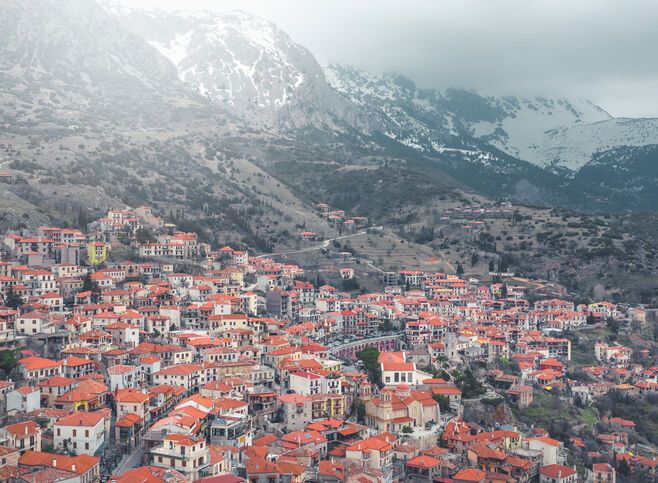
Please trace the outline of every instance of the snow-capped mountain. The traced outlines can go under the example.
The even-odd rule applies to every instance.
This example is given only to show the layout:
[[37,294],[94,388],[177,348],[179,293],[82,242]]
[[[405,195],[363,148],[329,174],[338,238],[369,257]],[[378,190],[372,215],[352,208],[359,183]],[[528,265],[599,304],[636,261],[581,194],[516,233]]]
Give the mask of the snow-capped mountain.
[[238,11],[225,14],[203,11],[169,13],[158,10],[135,10],[106,3],[108,11],[117,16],[135,32],[143,37],[175,66],[182,81],[202,95],[230,111],[256,124],[268,127],[287,128],[304,127],[308,124],[335,129],[338,121],[357,122],[359,111],[327,85],[322,69],[312,54],[304,47],[292,41],[288,35],[272,23],[244,12]]
[[579,168],[567,157],[549,156],[548,133],[555,131],[613,119],[606,111],[586,100],[531,98],[504,97],[499,99],[488,97],[487,101],[498,107],[503,114],[496,121],[484,120],[471,123],[469,127],[472,134],[511,155],[543,167],[553,166],[571,169]]
[[413,82],[400,76],[375,76],[350,67],[330,64],[326,69],[327,78],[333,87],[378,120],[387,136],[426,154],[442,154],[456,147],[468,145],[469,139],[481,141],[514,157],[544,168],[561,168],[576,172],[591,160],[594,154],[618,146],[641,146],[658,142],[658,119],[616,119],[598,106],[586,100],[505,97],[499,98],[481,96],[471,91],[456,89],[441,91],[433,89],[417,89]]
[[625,148],[634,148],[658,144],[658,119],[652,118],[611,118],[606,120],[591,123],[560,127],[546,131],[537,153],[544,161],[550,165],[564,166],[574,171],[578,171],[591,162],[595,161],[600,164],[602,159],[596,155],[613,150],[623,158],[621,152]]
[[437,91],[422,91],[416,88],[413,82],[400,76],[389,76],[379,77],[351,67],[332,64],[325,68],[325,73],[330,85],[357,106],[366,112],[369,117],[375,119],[385,135],[407,146],[422,152],[440,151],[446,148],[446,144],[459,143],[458,137],[460,133],[454,123],[451,113],[440,108],[441,94]]
[[[655,188],[644,180],[657,178],[658,119],[616,119],[597,106],[584,100],[483,96],[465,89],[422,89],[400,74],[379,76],[341,65],[321,67],[313,55],[274,24],[245,13],[143,11],[105,3],[102,8],[93,0],[8,0],[0,4],[0,81],[1,123],[13,126],[62,124],[95,128],[156,126],[165,129],[190,128],[191,122],[210,129],[227,125],[237,131],[234,142],[258,149],[266,157],[275,141],[281,139],[339,163],[411,163],[440,171],[453,182],[489,196],[512,197],[531,203],[576,206],[587,190],[587,209],[592,209],[614,189],[618,195],[614,206],[623,206],[622,197],[632,193],[634,200],[629,206],[646,206],[644,192]],[[226,124],[225,109],[234,114]],[[289,153],[287,144],[279,152]]]
[[426,156],[455,156],[495,165],[500,152],[543,168],[571,175],[591,160],[594,154],[622,145],[639,146],[656,142],[658,131],[655,120],[627,120],[615,119],[598,106],[586,100],[558,98],[492,97],[461,89],[419,89],[410,80],[398,75],[377,76],[354,68],[334,64],[322,68],[311,53],[274,24],[244,12],[221,14],[207,11],[167,12],[156,10],[135,10],[106,3],[107,9],[143,38],[174,65],[181,80],[190,88],[256,126],[285,130],[313,127],[329,132],[351,129],[366,136],[375,131]]
[[169,119],[173,105],[180,108],[199,107],[204,100],[190,91],[177,77],[176,70],[160,55],[141,38],[110,17],[94,2],[87,0],[5,0],[0,9],[0,99],[2,103],[2,115],[6,122],[26,123],[35,122],[61,122],[79,125],[88,122],[111,121],[137,125]]

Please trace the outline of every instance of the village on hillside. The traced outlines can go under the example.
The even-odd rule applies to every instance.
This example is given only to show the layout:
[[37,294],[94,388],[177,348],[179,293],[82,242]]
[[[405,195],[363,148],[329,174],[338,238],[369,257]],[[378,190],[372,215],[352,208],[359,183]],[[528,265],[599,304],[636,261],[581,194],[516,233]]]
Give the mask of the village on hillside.
[[[461,275],[406,269],[383,273],[378,291],[359,289],[357,272],[345,264],[332,284],[279,256],[250,254],[248,247],[215,247],[165,221],[144,205],[134,209],[113,209],[83,229],[48,226],[3,232],[0,277],[0,482],[151,482],[257,483],[530,482],[551,483],[653,481],[658,477],[658,427],[646,417],[658,404],[658,351],[654,343],[629,337],[651,330],[654,314],[641,306],[542,297],[529,285],[511,282],[501,275],[491,284]],[[350,217],[323,204],[319,210],[348,234],[369,227],[366,217]],[[303,230],[298,236],[306,243],[323,243],[317,233]]]

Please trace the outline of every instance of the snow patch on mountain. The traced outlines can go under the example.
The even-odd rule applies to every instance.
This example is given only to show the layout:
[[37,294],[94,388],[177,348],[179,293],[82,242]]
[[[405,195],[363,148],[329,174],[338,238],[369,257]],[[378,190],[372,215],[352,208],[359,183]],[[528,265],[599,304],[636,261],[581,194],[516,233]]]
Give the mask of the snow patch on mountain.
[[189,46],[193,32],[191,31],[183,34],[179,33],[175,35],[175,37],[167,42],[150,41],[149,43],[157,49],[160,53],[166,57],[177,67],[188,55]]
[[432,89],[418,89],[411,81],[400,76],[376,76],[351,67],[330,65],[325,68],[326,78],[332,86],[356,105],[366,110],[370,116],[379,120],[385,135],[424,154],[445,154],[464,147],[473,156],[482,159],[492,155],[471,145],[475,142],[485,143],[511,156],[546,169],[576,172],[592,159],[595,153],[608,150],[616,146],[641,146],[658,142],[658,128],[656,119],[616,119],[598,106],[587,100],[559,98],[487,97],[463,89],[450,89],[443,91]]
[[658,119],[652,118],[615,118],[595,123],[556,129],[546,132],[545,141],[540,151],[546,160],[552,165],[564,166],[574,171],[578,170],[588,163],[596,154],[619,147],[639,147],[658,143]]
[[186,20],[181,24],[185,31],[176,31],[165,41],[149,40],[153,45],[177,67],[181,79],[215,101],[232,106],[246,106],[262,108],[278,108],[284,105],[307,77],[313,75],[313,66],[308,52],[292,42],[288,36],[273,24],[240,11],[221,15],[208,12],[191,14],[180,13],[179,18]]
[[360,111],[328,85],[320,65],[308,50],[295,42],[273,23],[241,11],[222,14],[208,11],[191,11],[164,12],[157,10],[133,10],[127,13],[122,9],[110,9],[118,14],[131,29],[140,35],[176,66],[179,76],[186,84],[215,103],[255,125],[268,128],[291,129],[313,126],[341,133],[346,125],[360,124],[367,130],[370,123],[360,115]]
[[[495,122],[483,121],[472,123],[469,127],[472,135],[483,140],[515,157],[543,166],[551,165],[551,160],[546,158],[545,148],[547,131],[597,122],[612,119],[609,114],[597,106],[586,100],[551,99],[539,98],[531,99],[504,98],[489,100],[505,112],[505,116]],[[558,165],[565,166],[561,161]]]
[[357,106],[364,110],[370,119],[376,119],[384,135],[420,152],[427,153],[438,152],[435,147],[443,147],[454,142],[458,133],[450,113],[440,112],[435,104],[436,99],[433,92],[424,92],[417,89],[413,82],[400,76],[386,75],[382,77],[376,76],[353,67],[331,64],[324,68],[325,75],[330,85]]

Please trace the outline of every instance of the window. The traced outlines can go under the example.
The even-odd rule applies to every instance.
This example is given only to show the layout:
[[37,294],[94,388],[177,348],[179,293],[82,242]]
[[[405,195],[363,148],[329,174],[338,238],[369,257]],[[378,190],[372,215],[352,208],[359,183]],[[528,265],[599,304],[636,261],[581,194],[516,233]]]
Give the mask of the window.
[[85,430],[85,437],[89,437],[89,430]]
[[57,428],[57,436],[61,436],[61,429],[59,428]]
[[75,437],[77,436],[77,431],[78,430],[74,429],[72,431],[72,436]]
[[89,443],[85,443],[85,449],[88,450],[89,450]]

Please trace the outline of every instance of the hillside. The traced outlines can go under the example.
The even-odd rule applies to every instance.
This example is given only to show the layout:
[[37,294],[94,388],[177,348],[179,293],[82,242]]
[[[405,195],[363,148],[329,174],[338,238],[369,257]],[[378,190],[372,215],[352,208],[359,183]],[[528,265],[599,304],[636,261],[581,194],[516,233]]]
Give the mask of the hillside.
[[[317,215],[313,205],[322,201],[386,227],[390,241],[363,257],[378,258],[405,239],[405,258],[423,260],[446,256],[454,264],[467,260],[471,244],[449,253],[435,238],[416,240],[417,231],[437,227],[435,209],[476,199],[488,204],[509,200],[531,211],[556,206],[589,213],[619,213],[627,209],[656,210],[655,122],[651,120],[619,120],[587,101],[541,98],[487,97],[462,89],[421,89],[400,75],[375,76],[353,68],[335,65],[322,68],[310,52],[273,24],[244,13],[169,13],[100,7],[91,0],[11,0],[0,5],[1,35],[0,95],[5,107],[0,118],[0,164],[16,182],[4,186],[4,226],[17,227],[54,220],[76,225],[112,206],[150,204],[162,215],[200,233],[204,240],[217,244],[232,240],[266,251],[298,246],[297,233],[305,227],[327,238],[341,230]],[[586,238],[564,251],[542,242],[516,256],[518,269],[529,275],[540,275],[561,256],[576,264],[587,261]],[[584,274],[595,274],[606,264],[617,266],[612,274],[631,273],[624,263],[635,234],[618,227],[614,250]],[[556,222],[537,215],[531,237],[551,230]],[[647,270],[653,267],[649,249],[640,262]],[[603,218],[577,214],[587,225]],[[640,279],[631,277],[618,283],[630,288]],[[644,238],[653,244],[653,233]]]
[[0,97],[3,107],[3,122],[14,128],[23,127],[27,128],[101,126],[121,124],[136,127],[180,121],[197,117],[204,111],[205,101],[180,82],[173,66],[154,49],[112,19],[94,2],[86,0],[68,0],[61,2],[50,0],[9,0],[0,7],[0,20],[3,26],[0,36]]
[[362,113],[334,91],[327,83],[322,69],[312,54],[304,47],[296,43],[276,25],[242,11],[220,14],[204,11],[169,13],[157,10],[134,10],[108,3],[105,8],[116,18],[154,47],[175,66],[179,77],[185,85],[217,105],[227,109],[253,125],[263,128],[290,129],[302,128],[310,125],[327,130],[340,130],[343,123],[368,127],[369,121]]
[[602,152],[625,147],[642,147],[655,142],[658,128],[652,119],[615,119],[603,109],[586,100],[542,97],[492,97],[457,88],[443,90],[418,88],[412,81],[400,75],[376,76],[355,68],[334,64],[322,67],[307,49],[298,44],[274,24],[242,12],[227,13],[142,11],[109,5],[107,10],[171,61],[184,84],[215,104],[227,109],[253,127],[279,133],[307,144],[343,144],[339,150],[343,157],[355,158],[355,152],[364,149],[379,157],[391,156],[419,162],[430,161],[428,169],[444,173],[471,189],[496,198],[509,198],[532,204],[569,207],[589,211],[611,211],[627,208],[646,209],[653,205],[643,195],[651,191],[642,185],[640,191],[621,188],[610,194],[604,185],[593,183],[585,176],[578,176],[578,171]]

